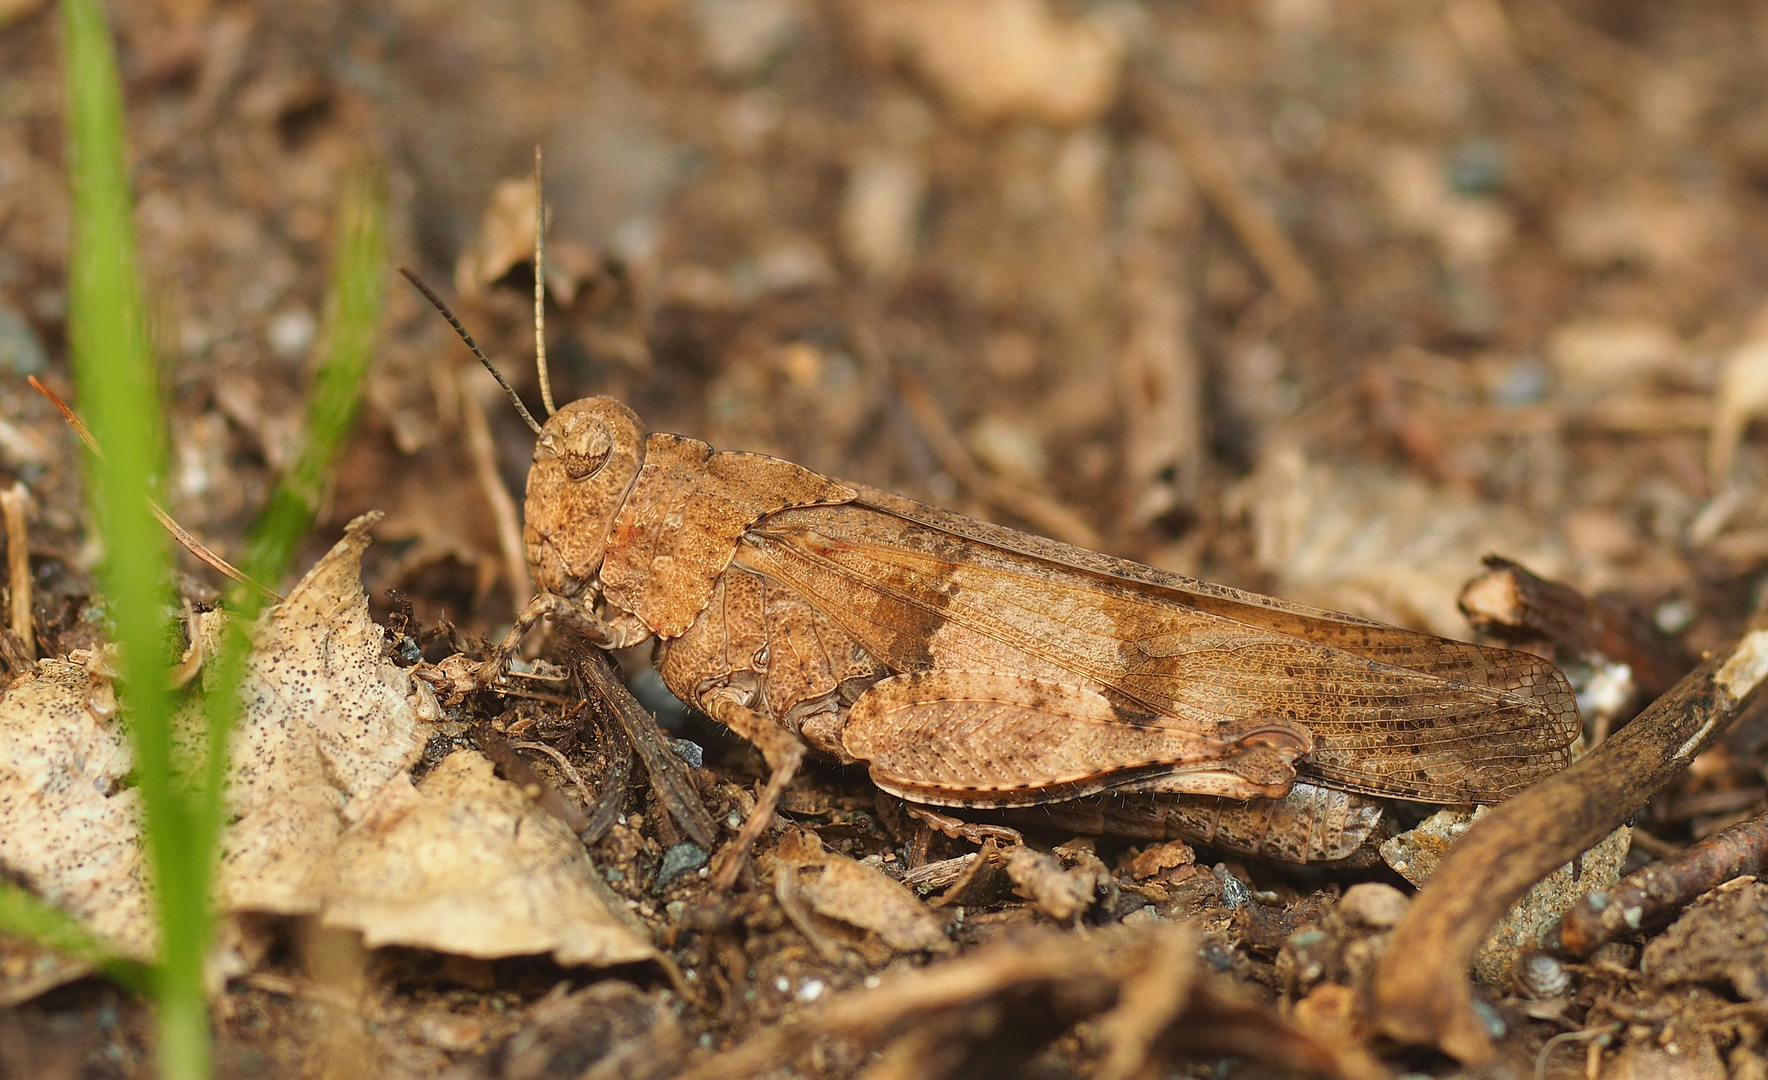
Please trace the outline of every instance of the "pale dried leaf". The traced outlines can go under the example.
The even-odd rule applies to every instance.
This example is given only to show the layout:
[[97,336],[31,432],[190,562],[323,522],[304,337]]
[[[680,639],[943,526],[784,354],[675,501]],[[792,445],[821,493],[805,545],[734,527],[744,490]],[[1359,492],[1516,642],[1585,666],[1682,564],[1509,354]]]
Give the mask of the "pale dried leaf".
[[72,658],[41,660],[36,675],[17,681],[0,700],[0,868],[117,945],[127,955],[142,959],[153,955],[157,936],[141,856],[138,793],[117,787],[132,766],[109,678]]
[[494,190],[481,219],[479,230],[472,247],[461,255],[455,269],[455,288],[464,297],[475,297],[518,263],[532,258],[535,250],[535,230],[539,193],[533,177],[502,180]]
[[59,986],[91,974],[91,965],[26,939],[0,934],[0,1009],[8,1009]]
[[1732,353],[1727,360],[1714,395],[1714,419],[1708,446],[1708,477],[1715,489],[1722,488],[1729,480],[1738,447],[1750,422],[1768,411],[1768,337],[1749,342]]
[[1613,394],[1684,373],[1687,366],[1686,351],[1672,328],[1660,322],[1642,319],[1596,319],[1569,323],[1554,330],[1545,349],[1565,392],[1580,401]]
[[256,910],[290,914],[316,912],[319,901],[302,886],[355,817],[362,801],[417,760],[425,740],[418,718],[410,673],[382,658],[386,632],[372,620],[360,579],[360,559],[378,515],[365,515],[349,524],[344,536],[261,623],[241,695],[246,705],[234,740],[229,795],[235,821],[224,838],[219,891],[228,910]]
[[890,948],[899,952],[950,949],[941,921],[905,886],[871,867],[826,849],[815,835],[798,830],[785,836],[770,855],[771,862],[793,866],[797,873],[798,895],[819,915],[874,933]]
[[415,789],[400,775],[372,799],[361,823],[343,836],[330,862],[309,884],[326,901],[325,924],[359,930],[368,946],[406,945],[483,958],[549,953],[562,965],[611,965],[645,960],[657,955],[652,945],[614,914],[613,900],[580,840],[562,823],[538,807],[515,786],[494,776],[492,762],[475,752],[460,750],[443,761]]
[[1497,551],[1547,577],[1564,576],[1567,561],[1559,544],[1523,511],[1432,486],[1418,478],[1377,469],[1341,468],[1306,461],[1296,450],[1280,448],[1272,452],[1234,498],[1251,517],[1257,562],[1276,578],[1276,595],[1448,637],[1465,638],[1470,631],[1455,602],[1466,579],[1479,570],[1481,557]]

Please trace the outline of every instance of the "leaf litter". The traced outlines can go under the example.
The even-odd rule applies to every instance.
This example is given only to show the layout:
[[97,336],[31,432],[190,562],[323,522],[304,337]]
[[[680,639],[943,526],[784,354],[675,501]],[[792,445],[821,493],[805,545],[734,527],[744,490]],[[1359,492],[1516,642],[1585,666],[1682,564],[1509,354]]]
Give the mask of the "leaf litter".
[[[360,560],[378,515],[364,515],[279,604],[266,611],[254,632],[228,780],[229,823],[222,836],[218,902],[225,913],[319,914],[325,924],[358,930],[368,944],[399,943],[484,958],[551,952],[561,964],[620,964],[655,956],[649,937],[614,915],[619,910],[577,838],[473,751],[451,754],[414,788],[411,775],[430,735],[423,715],[436,716],[434,694],[389,659],[385,630],[372,619],[360,579]],[[96,654],[44,662],[0,697],[0,870],[77,917],[132,958],[149,959],[154,949],[154,921],[142,860],[139,800],[126,782],[130,758],[109,675]],[[194,705],[184,715],[186,730],[201,722]]]

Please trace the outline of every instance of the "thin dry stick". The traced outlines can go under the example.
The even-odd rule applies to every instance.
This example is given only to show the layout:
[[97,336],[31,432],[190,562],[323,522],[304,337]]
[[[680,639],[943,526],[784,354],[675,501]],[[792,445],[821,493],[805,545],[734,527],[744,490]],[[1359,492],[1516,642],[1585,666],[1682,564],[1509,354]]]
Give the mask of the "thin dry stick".
[[546,352],[544,315],[545,273],[544,251],[545,241],[545,213],[542,148],[535,145],[535,178],[536,200],[534,279],[534,316],[537,372],[544,410],[550,418],[556,411],[550,381]]
[[[278,602],[284,599],[282,595],[248,577],[186,531],[155,500],[149,499],[149,507],[155,518],[177,542],[193,555],[226,577],[259,593],[270,600]],[[94,457],[103,458],[103,453],[90,431],[66,403],[33,375],[28,377],[29,383],[55,405],[65,421]]]
[[1044,494],[985,473],[974,461],[929,394],[919,381],[903,372],[898,374],[898,392],[916,425],[928,442],[942,466],[959,484],[990,505],[1018,516],[1044,530],[1052,537],[1078,546],[1096,549],[1104,546],[1101,536],[1071,510]]
[[1543,949],[1556,956],[1579,958],[1624,935],[1666,924],[1692,899],[1740,875],[1759,873],[1768,862],[1768,814],[1732,826],[1694,845],[1631,874],[1609,889],[1593,892],[1583,897],[1543,934]]
[[1768,609],[1766,605],[1753,616],[1744,634],[1729,648],[1715,653],[1622,730],[1565,770],[1496,808],[1452,847],[1434,877],[1425,885],[1394,932],[1377,972],[1373,989],[1373,1021],[1379,1031],[1407,1044],[1435,1046],[1471,1065],[1489,1061],[1494,1052],[1489,1035],[1474,1012],[1467,972],[1473,953],[1488,930],[1528,888],[1627,821],[1738,718],[1768,674]]
[[32,617],[32,585],[29,562],[27,516],[30,495],[21,480],[0,494],[0,509],[4,515],[4,527],[7,540],[10,600],[10,628],[22,645],[26,658],[34,660],[37,656]]
[[1138,94],[1168,135],[1188,175],[1223,218],[1290,308],[1305,309],[1317,303],[1322,295],[1317,279],[1290,241],[1258,200],[1249,193],[1215,135],[1198,110],[1152,80],[1144,79],[1138,83]]
[[513,611],[520,613],[534,594],[517,508],[498,471],[494,446],[485,414],[476,394],[469,388],[459,394],[467,445],[481,489],[490,507],[509,584]]

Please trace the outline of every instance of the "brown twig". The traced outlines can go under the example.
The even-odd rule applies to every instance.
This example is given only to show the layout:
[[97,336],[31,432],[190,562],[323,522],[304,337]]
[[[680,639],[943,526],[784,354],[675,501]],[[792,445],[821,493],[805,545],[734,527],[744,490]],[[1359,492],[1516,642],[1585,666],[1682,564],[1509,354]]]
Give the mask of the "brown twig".
[[1123,450],[1124,522],[1130,528],[1140,528],[1175,509],[1189,509],[1196,499],[1206,453],[1201,364],[1190,342],[1190,310],[1175,244],[1170,236],[1143,234],[1130,244],[1120,260],[1120,292],[1126,331],[1116,359],[1116,374],[1125,423]]
[[897,373],[897,390],[915,424],[927,441],[941,465],[961,486],[990,505],[1019,517],[1043,530],[1056,539],[1095,550],[1104,546],[1100,535],[1073,511],[1041,492],[987,473],[976,463],[923,385],[908,373]]
[[1488,928],[1531,886],[1626,822],[1740,716],[1768,674],[1768,610],[1766,606],[1754,615],[1743,635],[1729,648],[1716,652],[1625,728],[1569,767],[1494,809],[1456,843],[1395,930],[1373,983],[1373,1020],[1377,1030],[1403,1043],[1435,1046],[1471,1065],[1489,1060],[1494,1053],[1489,1035],[1473,1010],[1466,968]]
[[1459,597],[1460,608],[1477,630],[1510,641],[1541,638],[1577,655],[1597,654],[1631,668],[1639,700],[1652,701],[1664,693],[1695,664],[1681,644],[1639,618],[1602,601],[1587,597],[1570,586],[1538,577],[1519,564],[1493,554],[1483,559],[1488,571],[1468,584]]
[[610,660],[598,651],[592,651],[578,666],[591,690],[608,706],[650,777],[653,786],[670,815],[695,842],[709,852],[716,846],[717,828],[686,771],[684,764],[667,743],[655,720],[638,702],[612,669]]
[[[511,741],[509,744],[512,749],[520,751],[524,750],[537,751],[545,754],[550,757],[576,789],[585,806],[592,805],[593,801],[590,789],[582,775],[562,752],[556,748],[541,742],[527,741]],[[587,828],[588,823],[586,819],[579,830]]]
[[1292,310],[1308,309],[1320,301],[1321,290],[1314,274],[1266,209],[1249,193],[1224,149],[1199,110],[1150,78],[1141,78],[1135,85],[1136,97],[1166,133],[1193,182],[1228,225],[1286,303]]
[[16,637],[28,659],[34,661],[37,655],[32,616],[32,584],[29,561],[27,516],[31,496],[21,480],[0,494],[0,511],[3,515],[8,557],[10,608],[10,629]]
[[1732,826],[1664,860],[1655,862],[1623,879],[1610,889],[1594,891],[1581,899],[1543,934],[1543,948],[1553,955],[1573,959],[1584,957],[1601,945],[1629,933],[1654,928],[1670,921],[1682,907],[1703,893],[1740,875],[1759,873],[1768,862],[1768,814]]
[[[1095,1018],[1108,1039],[1107,1059],[1127,1066],[1137,1058],[1168,1058],[1181,1054],[1244,1054],[1292,1071],[1371,1080],[1388,1075],[1378,1063],[1350,1043],[1331,1043],[1306,1034],[1192,965],[1142,977],[1152,966],[1196,948],[1193,930],[1171,924],[1151,931],[1119,927],[1086,936],[1050,932],[999,938],[961,958],[888,976],[877,988],[844,991],[816,1008],[764,1027],[729,1050],[702,1058],[682,1074],[683,1080],[733,1080],[777,1068],[801,1049],[830,1037],[867,1049],[882,1048],[886,1063],[896,1054],[905,1075],[921,1075],[926,1053],[936,1050],[962,1076],[972,1045],[1009,1037],[1015,1050],[1033,1049],[1077,1022]],[[1011,1026],[1026,1013],[1040,1017],[1041,1033]],[[944,1035],[930,1043],[922,1037],[930,1030]]]

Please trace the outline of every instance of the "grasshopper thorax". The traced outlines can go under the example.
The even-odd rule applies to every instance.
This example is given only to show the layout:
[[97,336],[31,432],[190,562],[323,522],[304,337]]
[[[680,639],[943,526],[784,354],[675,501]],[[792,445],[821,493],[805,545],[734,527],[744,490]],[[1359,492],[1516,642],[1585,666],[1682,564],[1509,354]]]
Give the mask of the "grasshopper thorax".
[[644,460],[646,434],[635,412],[612,398],[594,397],[566,404],[547,420],[536,443],[526,489],[524,537],[527,558],[541,591],[568,598],[582,597],[602,563],[612,528]]

